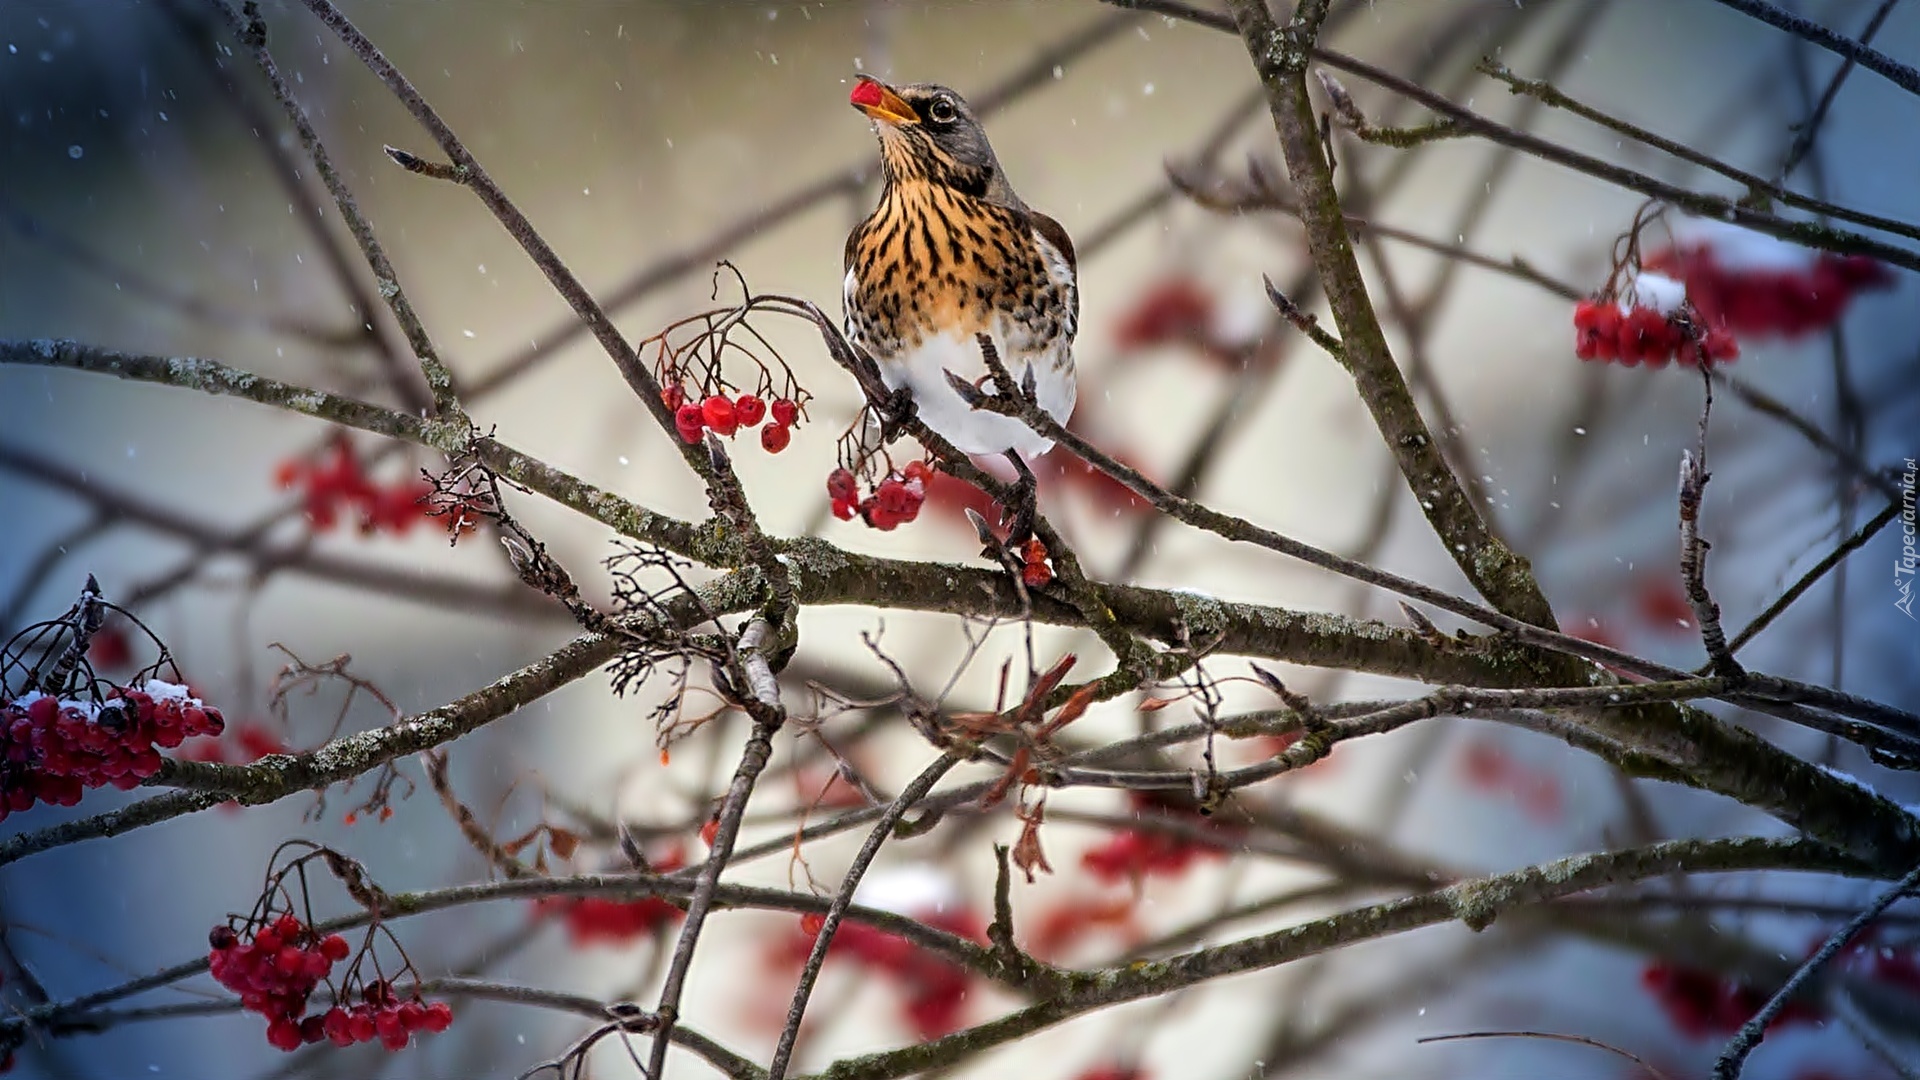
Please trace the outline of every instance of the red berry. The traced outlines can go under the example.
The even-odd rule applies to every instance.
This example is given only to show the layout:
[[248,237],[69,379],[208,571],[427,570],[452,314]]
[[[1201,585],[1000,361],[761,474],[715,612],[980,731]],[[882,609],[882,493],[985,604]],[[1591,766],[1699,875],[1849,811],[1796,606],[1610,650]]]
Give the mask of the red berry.
[[661,398],[664,405],[670,412],[677,412],[686,402],[685,390],[680,385],[672,385],[661,388]]
[[689,403],[680,406],[675,415],[675,426],[679,435],[688,443],[699,443],[705,423],[703,409],[698,405]]
[[426,1007],[422,1026],[430,1032],[437,1033],[445,1031],[451,1024],[453,1016],[450,1006],[443,1002],[431,1002]]
[[1044,544],[1036,538],[1028,541],[1022,551],[1023,563],[1022,578],[1025,585],[1031,589],[1044,587],[1050,583],[1053,575],[1051,570],[1046,564],[1047,553]]
[[354,1040],[348,1015],[344,1009],[334,1006],[323,1017],[323,1030],[327,1039],[337,1046],[346,1046],[354,1044]]
[[222,951],[234,948],[238,943],[238,936],[230,927],[223,925],[215,926],[210,932],[209,937],[210,946],[215,950]]
[[305,928],[304,924],[298,917],[291,913],[287,913],[280,916],[273,925],[273,929],[279,934],[283,942],[293,942],[303,935]]
[[253,946],[262,955],[271,955],[278,952],[283,943],[281,936],[274,930],[269,928],[260,930],[254,937]]
[[702,403],[701,410],[706,426],[719,435],[730,436],[737,430],[738,422],[733,402],[724,396],[716,394],[709,397]]
[[424,1026],[425,1009],[418,1001],[409,1001],[400,1005],[398,1009],[398,1018],[403,1028],[410,1032],[419,1029]]
[[1739,344],[1731,332],[1723,327],[1714,327],[1706,332],[1701,342],[1701,347],[1709,359],[1721,362],[1737,359],[1739,352]]
[[320,943],[319,948],[321,953],[328,960],[336,963],[345,960],[351,951],[350,945],[344,937],[336,934],[325,937]]
[[772,418],[776,424],[785,427],[792,427],[797,425],[799,414],[798,404],[789,398],[777,398],[772,403],[770,409]]
[[327,976],[333,963],[319,950],[315,949],[302,952],[302,972],[309,979],[316,983]]
[[776,422],[768,425],[761,430],[761,442],[764,450],[770,453],[778,453],[786,448],[790,444],[791,436],[789,427]]
[[290,1019],[280,1018],[272,1021],[269,1025],[267,1039],[270,1045],[283,1051],[290,1052],[299,1048],[304,1043],[300,1024]]
[[800,925],[803,932],[810,936],[816,936],[823,930],[825,923],[825,916],[818,913],[806,913],[801,916]]
[[302,972],[306,965],[306,953],[294,946],[288,945],[282,947],[274,956],[273,965],[283,975],[292,976]]
[[877,506],[889,515],[901,515],[906,513],[914,501],[907,487],[901,480],[890,477],[882,482],[875,491],[874,497]]
[[911,461],[905,468],[904,475],[909,482],[917,480],[923,484],[931,480],[933,471],[926,461],[920,460]]
[[850,504],[857,502],[857,482],[851,471],[845,468],[835,468],[827,479],[827,493],[836,503],[845,502]]
[[745,394],[738,397],[734,403],[735,418],[740,427],[749,428],[758,424],[767,414],[767,404],[760,398],[751,394]]

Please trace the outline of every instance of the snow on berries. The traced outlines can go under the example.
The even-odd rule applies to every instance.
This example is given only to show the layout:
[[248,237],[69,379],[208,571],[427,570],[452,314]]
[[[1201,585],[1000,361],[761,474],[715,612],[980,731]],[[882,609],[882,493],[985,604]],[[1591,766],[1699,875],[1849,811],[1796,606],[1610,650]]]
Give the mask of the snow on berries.
[[1726,328],[1705,325],[1689,303],[1684,283],[1661,274],[1643,270],[1632,278],[1617,301],[1604,295],[1577,303],[1573,319],[1576,332],[1575,353],[1581,360],[1613,361],[1627,367],[1642,365],[1657,368],[1676,361],[1685,366],[1697,366],[1704,358],[1711,362],[1728,362],[1738,357],[1738,343]]
[[1859,294],[1891,288],[1896,282],[1891,270],[1869,257],[1816,251],[1725,222],[1704,218],[1676,217],[1670,225],[1672,244],[1643,256],[1642,267],[1684,281],[1685,294],[1705,324],[1724,328],[1742,338],[1778,337],[1789,341],[1835,325]]
[[158,772],[163,762],[158,750],[175,748],[191,737],[220,735],[226,725],[221,711],[190,695],[185,686],[153,679],[136,689],[116,688],[104,703],[58,698],[36,691],[7,699],[0,709],[0,821],[39,802],[63,806],[77,805],[84,790],[110,785],[129,790]]
[[833,513],[839,520],[850,521],[857,515],[871,527],[881,531],[888,531],[916,519],[926,500],[927,485],[934,470],[924,461],[909,462],[904,471],[890,471],[864,498],[860,496],[858,481],[852,471],[844,467],[837,468],[829,474],[826,485]]
[[1627,237],[1628,251],[1601,292],[1574,307],[1575,353],[1580,359],[1659,368],[1676,361],[1683,366],[1730,362],[1739,356],[1739,339],[1775,337],[1791,340],[1835,325],[1859,293],[1891,287],[1895,279],[1883,265],[1869,258],[1817,252],[1720,221],[1672,216],[1670,245],[1641,254],[1639,233],[1651,215],[1639,219]]
[[[144,631],[131,616],[103,599],[93,578],[79,601],[62,617],[27,626],[0,650],[0,820],[40,804],[76,806],[86,790],[107,786],[129,790],[159,772],[164,761],[159,751],[176,749],[191,738],[220,735],[226,724],[221,711],[193,695],[185,684],[158,678],[160,667],[170,665],[164,645],[160,646],[161,660],[139,671],[125,687],[95,677],[88,656],[109,612],[118,612]],[[124,634],[121,649],[131,656]]]

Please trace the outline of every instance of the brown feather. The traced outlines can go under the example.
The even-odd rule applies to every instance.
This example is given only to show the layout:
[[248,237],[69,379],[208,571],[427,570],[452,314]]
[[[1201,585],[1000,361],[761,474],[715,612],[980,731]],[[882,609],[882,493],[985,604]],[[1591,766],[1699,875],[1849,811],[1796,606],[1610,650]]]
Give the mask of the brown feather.
[[1070,269],[1077,273],[1077,264],[1075,250],[1070,236],[1058,221],[1037,211],[1028,210],[1036,231],[1063,254]]

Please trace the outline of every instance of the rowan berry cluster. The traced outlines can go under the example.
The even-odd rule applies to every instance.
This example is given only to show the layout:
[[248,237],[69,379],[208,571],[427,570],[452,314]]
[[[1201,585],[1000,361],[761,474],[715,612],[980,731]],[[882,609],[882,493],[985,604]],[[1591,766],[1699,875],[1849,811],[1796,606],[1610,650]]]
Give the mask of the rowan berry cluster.
[[443,1001],[426,1002],[417,997],[401,1001],[389,981],[375,981],[364,986],[361,1002],[349,1008],[336,1005],[323,1014],[307,1017],[299,1023],[301,1042],[308,1043],[321,1041],[312,1036],[316,1018],[321,1037],[339,1047],[378,1040],[389,1050],[396,1051],[405,1048],[414,1032],[441,1033],[450,1027],[453,1017],[451,1007]]
[[[599,944],[622,945],[634,942],[656,933],[684,916],[684,910],[665,899],[657,897],[641,897],[629,900],[593,896],[579,897],[543,897],[535,901],[533,911],[535,918],[558,917],[565,923],[570,943],[576,948],[588,948]],[[669,873],[686,865],[685,848],[676,842],[649,859],[650,869],[657,873]]]
[[[1126,881],[1137,883],[1154,875],[1179,876],[1202,857],[1222,857],[1226,850],[1223,842],[1209,842],[1162,830],[1122,828],[1103,844],[1082,853],[1082,866],[1104,883],[1111,884]],[[1210,829],[1219,830],[1197,812],[1165,806],[1150,792],[1130,791],[1127,796],[1134,810],[1174,810],[1198,823],[1207,823]]]
[[1115,346],[1126,349],[1183,343],[1205,344],[1213,340],[1217,306],[1214,297],[1190,277],[1180,276],[1156,282],[1135,298],[1114,329]]
[[[1642,983],[1680,1033],[1692,1038],[1723,1037],[1735,1033],[1766,1003],[1770,995],[1717,973],[1675,965],[1663,961],[1650,964],[1642,973]],[[1813,1023],[1822,1020],[1822,1012],[1803,1001],[1789,1001],[1768,1027],[1769,1032],[1798,1023]]]
[[346,1008],[343,995],[336,994],[334,1006],[323,1013],[306,1014],[312,993],[353,950],[340,935],[321,935],[292,913],[284,913],[268,923],[248,926],[249,936],[244,938],[229,925],[216,925],[209,934],[209,968],[217,982],[240,996],[243,1008],[268,1018],[268,1043],[284,1052],[327,1040],[340,1047],[378,1040],[390,1050],[404,1049],[414,1031],[442,1032],[452,1023],[452,1010],[443,1002],[426,1003],[416,996],[402,1002],[389,981],[379,980],[365,984],[358,1003]]
[[698,443],[706,430],[720,436],[733,437],[739,430],[752,428],[771,418],[760,434],[761,445],[768,453],[778,453],[790,445],[792,429],[799,423],[800,406],[795,400],[785,397],[775,398],[770,404],[755,394],[744,394],[731,398],[722,394],[713,394],[698,402],[689,401],[683,387],[675,385],[662,389],[662,402],[673,412],[676,431],[687,443]]
[[865,498],[860,498],[857,479],[851,471],[843,467],[832,470],[826,482],[834,515],[841,520],[850,520],[857,514],[872,528],[886,532],[916,519],[925,501],[927,485],[933,474],[932,468],[924,461],[909,462],[903,472],[889,472]]
[[1231,310],[1218,295],[1192,276],[1169,277],[1149,284],[1126,308],[1114,329],[1114,344],[1124,351],[1166,346],[1187,346],[1200,357],[1229,370],[1238,370],[1254,358],[1253,338],[1246,334]]
[[556,914],[565,921],[570,943],[578,949],[600,944],[621,945],[642,939],[659,931],[683,916],[684,912],[669,901],[655,896],[626,900],[590,897],[545,897],[536,902],[536,913],[541,915]]
[[[1642,982],[1680,1033],[1694,1038],[1723,1037],[1735,1032],[1766,1003],[1770,995],[1719,973],[1656,961],[1643,970]],[[1897,948],[1875,943],[1870,933],[1849,944],[1835,957],[1834,967],[1861,978],[1913,994],[1920,994],[1920,947]],[[1767,1030],[1799,1024],[1824,1024],[1829,1018],[1824,1004],[1815,1000],[1796,999],[1789,1001]],[[1803,952],[1810,958],[1824,943],[1824,937],[1810,941]]]
[[217,925],[209,932],[209,968],[216,981],[241,997],[242,1007],[269,1019],[268,1042],[288,1051],[302,1044],[301,1020],[313,990],[352,952],[347,940],[337,935],[319,936],[297,916],[288,913],[257,929],[246,941],[230,925]]
[[425,499],[435,491],[432,484],[420,476],[388,484],[378,483],[368,476],[349,439],[342,435],[335,438],[317,459],[291,459],[278,465],[274,481],[283,489],[299,487],[304,493],[306,515],[314,530],[327,530],[338,524],[344,512],[353,515],[362,534],[381,532],[404,536],[415,524],[432,517]]
[[1896,281],[1891,271],[1871,257],[1814,251],[1720,221],[1682,218],[1672,225],[1674,244],[1643,257],[1642,267],[1682,280],[1692,306],[1709,326],[1721,326],[1743,338],[1775,336],[1791,340],[1835,325],[1859,293],[1890,288]]
[[115,688],[102,703],[60,699],[35,691],[0,703],[0,821],[39,802],[64,806],[76,805],[85,790],[110,785],[127,791],[158,772],[163,762],[157,748],[173,749],[190,737],[220,734],[226,724],[220,711],[189,695],[186,687],[153,678],[138,689]]
[[1530,766],[1514,757],[1499,743],[1489,738],[1476,738],[1466,744],[1458,760],[1458,768],[1462,779],[1469,787],[1480,791],[1511,796],[1531,819],[1542,824],[1555,824],[1564,818],[1563,792],[1558,774],[1550,768]]
[[[827,955],[852,959],[867,970],[893,979],[902,993],[902,1013],[907,1024],[921,1039],[933,1039],[959,1030],[972,979],[967,970],[900,937],[858,922],[845,921],[838,925]],[[976,941],[984,936],[984,926],[968,909],[953,911],[917,912],[916,917],[923,923]],[[789,940],[786,959],[790,962],[804,961],[824,924],[823,916],[812,914],[801,916],[799,933]]]
[[1628,368],[1641,364],[1657,369],[1677,360],[1683,366],[1698,366],[1703,360],[1726,363],[1739,357],[1738,343],[1726,327],[1705,323],[1687,300],[1684,284],[1660,274],[1641,272],[1630,290],[1631,302],[1604,295],[1576,304],[1573,321],[1576,332],[1575,353],[1581,359],[1617,362]]

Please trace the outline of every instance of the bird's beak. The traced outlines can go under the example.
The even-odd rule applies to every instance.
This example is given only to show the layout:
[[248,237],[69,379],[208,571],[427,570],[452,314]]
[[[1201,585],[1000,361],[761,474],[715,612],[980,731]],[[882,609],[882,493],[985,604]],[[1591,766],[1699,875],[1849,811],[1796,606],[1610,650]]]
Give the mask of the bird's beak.
[[868,76],[860,76],[850,96],[850,104],[864,112],[869,118],[892,125],[919,123],[920,118],[915,110],[886,85]]

